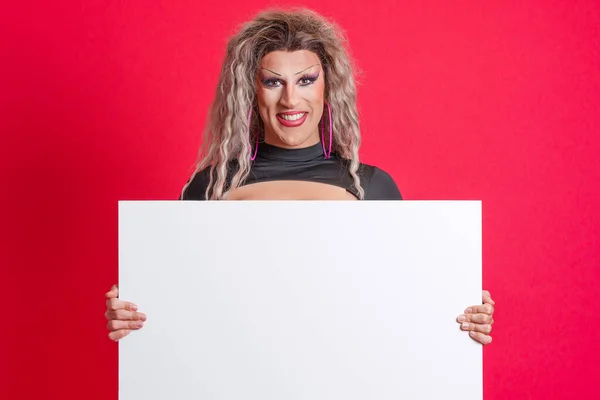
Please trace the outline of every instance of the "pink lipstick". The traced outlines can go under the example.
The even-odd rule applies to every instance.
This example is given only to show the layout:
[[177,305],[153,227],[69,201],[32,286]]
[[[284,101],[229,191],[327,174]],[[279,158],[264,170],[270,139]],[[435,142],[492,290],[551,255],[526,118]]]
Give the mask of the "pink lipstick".
[[[285,113],[280,113],[276,115],[278,120],[283,126],[288,127],[297,127],[303,124],[307,118],[308,112],[283,112]],[[286,119],[283,117],[291,117],[294,119]],[[297,116],[302,115],[301,118]]]

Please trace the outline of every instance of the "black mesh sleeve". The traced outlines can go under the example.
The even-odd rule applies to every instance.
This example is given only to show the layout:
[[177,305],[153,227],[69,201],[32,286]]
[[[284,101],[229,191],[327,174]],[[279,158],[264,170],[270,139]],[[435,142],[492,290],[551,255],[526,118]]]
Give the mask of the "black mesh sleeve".
[[378,168],[374,167],[365,192],[365,200],[401,200],[403,199],[399,189],[392,177],[386,172]]
[[179,200],[205,200],[205,192],[209,182],[209,177],[206,171],[200,171],[194,175],[189,184],[183,193],[183,195],[179,194]]

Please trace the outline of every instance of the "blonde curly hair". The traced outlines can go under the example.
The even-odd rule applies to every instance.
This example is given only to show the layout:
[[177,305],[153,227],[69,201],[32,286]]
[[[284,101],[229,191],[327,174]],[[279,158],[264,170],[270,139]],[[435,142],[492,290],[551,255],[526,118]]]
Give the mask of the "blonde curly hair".
[[[203,141],[199,150],[194,173],[182,190],[182,199],[187,188],[197,173],[210,167],[210,177],[205,193],[206,200],[223,199],[227,192],[241,186],[251,171],[251,150],[258,138],[248,133],[248,112],[253,109],[249,132],[261,131],[262,122],[258,114],[255,96],[257,91],[255,78],[262,58],[270,52],[308,50],[318,55],[325,73],[325,100],[334,112],[332,116],[333,139],[332,148],[341,158],[349,161],[349,170],[360,199],[364,198],[364,192],[358,175],[360,136],[356,96],[355,68],[346,49],[347,41],[338,25],[313,11],[305,9],[270,10],[259,13],[254,19],[243,24],[237,33],[228,42],[226,56],[223,63],[215,96],[209,110]],[[230,161],[236,160],[238,165],[228,187],[226,187]]]

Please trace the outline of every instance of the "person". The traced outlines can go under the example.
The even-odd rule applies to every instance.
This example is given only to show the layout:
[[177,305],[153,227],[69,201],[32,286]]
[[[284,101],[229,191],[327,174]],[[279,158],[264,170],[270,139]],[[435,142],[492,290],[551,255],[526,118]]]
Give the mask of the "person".
[[[347,42],[337,24],[310,10],[274,10],[264,11],[248,22],[229,41],[216,92],[209,114],[194,173],[184,186],[178,199],[185,200],[402,200],[401,193],[391,176],[382,169],[359,162],[360,134],[354,68],[346,49]],[[134,303],[120,300],[116,284],[106,295],[106,316],[110,339],[117,341],[134,331],[142,328],[147,317]],[[470,306],[457,317],[461,329],[468,332],[471,338],[484,345],[490,344],[495,303],[487,290],[482,292],[482,304]]]

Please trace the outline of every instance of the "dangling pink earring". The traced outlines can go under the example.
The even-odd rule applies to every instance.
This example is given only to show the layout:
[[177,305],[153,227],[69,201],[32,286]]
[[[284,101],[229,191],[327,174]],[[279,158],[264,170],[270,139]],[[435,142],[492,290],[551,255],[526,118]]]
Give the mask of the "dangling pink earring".
[[[249,145],[249,149],[250,153],[252,153],[251,143],[252,135],[251,131],[250,130],[251,117],[252,113],[252,108],[250,108],[248,115],[248,129]],[[251,161],[254,161],[257,155],[258,149],[258,134],[255,140],[255,148],[254,155],[251,154],[251,159],[250,157]]]
[[329,159],[331,155],[332,147],[332,122],[331,109],[329,103],[324,103],[326,104],[328,109],[329,125],[329,147],[328,152],[326,151],[324,138],[323,129],[323,124],[321,124],[321,140],[323,148],[323,152],[326,159]]

